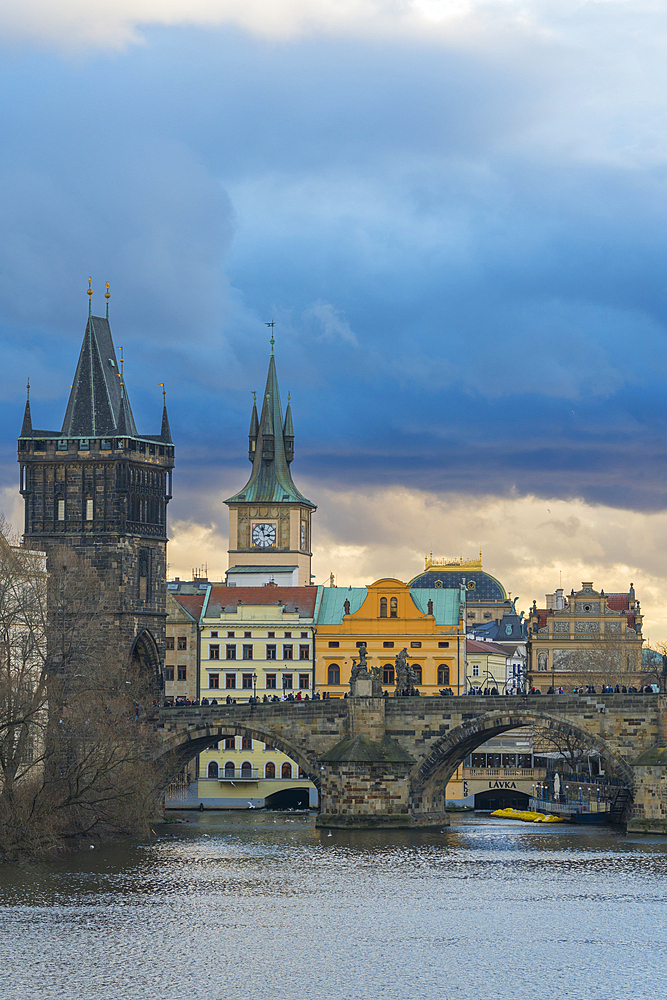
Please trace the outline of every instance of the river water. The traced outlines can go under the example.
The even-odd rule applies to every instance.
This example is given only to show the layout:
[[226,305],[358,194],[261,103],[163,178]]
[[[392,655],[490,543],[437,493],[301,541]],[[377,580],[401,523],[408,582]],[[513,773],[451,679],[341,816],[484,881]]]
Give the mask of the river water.
[[449,830],[350,832],[316,830],[312,815],[250,813],[182,815],[183,822],[157,827],[155,839],[87,850],[52,862],[0,867],[0,998],[71,1000],[274,1000],[450,997],[466,1000],[544,997],[609,1000],[667,996],[667,839],[630,839],[615,831],[557,825],[533,826],[469,815],[455,818]]

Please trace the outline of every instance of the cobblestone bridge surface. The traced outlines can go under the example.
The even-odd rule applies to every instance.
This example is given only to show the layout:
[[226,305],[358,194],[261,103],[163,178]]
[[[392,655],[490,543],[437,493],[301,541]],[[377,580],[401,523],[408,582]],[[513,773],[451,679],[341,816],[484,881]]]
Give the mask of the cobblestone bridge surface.
[[629,828],[649,832],[667,832],[667,750],[663,764],[667,697],[656,694],[613,694],[510,697],[391,698],[353,697],[337,700],[166,708],[160,711],[161,755],[173,772],[199,752],[226,735],[246,735],[274,746],[295,760],[317,785],[321,798],[320,825],[405,826],[447,824],[443,791],[450,776],[470,752],[493,736],[521,726],[536,724],[561,733],[574,734],[600,753],[607,767],[625,780],[635,799],[628,818]]

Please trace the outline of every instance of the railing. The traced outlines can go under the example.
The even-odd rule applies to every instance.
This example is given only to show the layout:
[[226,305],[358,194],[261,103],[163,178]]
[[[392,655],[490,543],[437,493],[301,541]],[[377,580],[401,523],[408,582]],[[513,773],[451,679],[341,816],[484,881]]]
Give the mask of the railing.
[[576,813],[608,813],[611,809],[611,803],[607,801],[597,801],[596,799],[586,800],[572,800],[569,802],[554,802],[540,798],[531,797],[529,800],[529,810],[547,813],[569,815]]
[[546,778],[546,769],[536,768],[515,768],[511,767],[505,768],[469,768],[463,767],[463,778],[486,778],[497,777],[508,778],[512,777],[525,778],[535,778],[542,779]]
[[258,769],[247,769],[235,768],[234,770],[230,769],[225,769],[220,771],[217,776],[218,781],[258,781]]

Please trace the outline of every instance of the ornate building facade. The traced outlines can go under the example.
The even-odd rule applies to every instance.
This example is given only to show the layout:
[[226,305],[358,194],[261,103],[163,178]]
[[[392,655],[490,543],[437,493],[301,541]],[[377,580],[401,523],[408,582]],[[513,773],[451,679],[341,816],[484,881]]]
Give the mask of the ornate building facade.
[[432,553],[425,558],[425,570],[410,581],[410,588],[456,589],[464,588],[466,599],[466,607],[465,620],[468,627],[502,618],[508,595],[503,585],[494,577],[482,570],[482,556],[480,551],[479,559],[458,559],[434,558]]
[[167,506],[170,499],[174,451],[165,404],[159,435],[139,434],[135,424],[122,371],[119,365],[109,322],[107,297],[106,317],[93,316],[89,298],[89,314],[78,363],[61,431],[34,429],[28,397],[18,447],[20,491],[25,503],[24,543],[47,553],[47,562],[59,545],[71,546],[94,568],[102,581],[114,625],[120,631],[128,655],[153,672],[162,684],[162,667],[165,655]]
[[592,582],[584,582],[579,591],[566,597],[562,589],[546,597],[546,608],[537,608],[535,600],[529,615],[529,680],[531,685],[545,692],[551,687],[569,689],[575,686],[593,686],[599,689],[600,685],[641,686],[642,620],[641,610],[632,583],[627,593],[607,593],[594,590]]

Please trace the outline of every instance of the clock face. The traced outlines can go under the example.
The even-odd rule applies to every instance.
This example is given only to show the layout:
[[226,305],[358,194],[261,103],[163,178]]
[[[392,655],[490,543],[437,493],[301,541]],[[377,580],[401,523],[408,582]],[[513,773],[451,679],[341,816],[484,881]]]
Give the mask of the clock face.
[[271,547],[275,545],[276,539],[276,528],[274,524],[268,523],[258,523],[253,526],[252,531],[252,540],[254,545],[260,547]]

